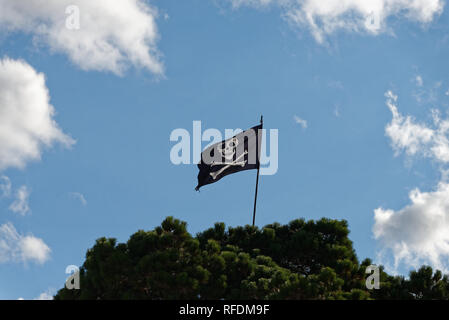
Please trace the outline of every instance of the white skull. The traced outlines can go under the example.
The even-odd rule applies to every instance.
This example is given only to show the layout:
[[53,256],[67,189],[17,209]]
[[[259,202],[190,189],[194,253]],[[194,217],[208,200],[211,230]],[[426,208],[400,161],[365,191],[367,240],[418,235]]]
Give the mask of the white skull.
[[226,141],[225,142],[225,147],[223,148],[221,144],[217,146],[217,149],[225,159],[229,160],[233,160],[233,158],[236,152],[236,149],[239,143],[239,140],[236,138],[234,137]]

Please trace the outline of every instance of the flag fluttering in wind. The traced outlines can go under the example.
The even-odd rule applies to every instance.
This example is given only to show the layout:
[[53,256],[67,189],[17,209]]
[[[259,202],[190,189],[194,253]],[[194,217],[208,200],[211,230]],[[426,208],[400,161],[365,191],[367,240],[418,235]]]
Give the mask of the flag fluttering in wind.
[[261,117],[260,124],[242,132],[230,138],[210,146],[201,153],[201,161],[198,165],[199,170],[198,179],[198,186],[194,189],[198,191],[202,186],[216,182],[227,175],[250,169],[257,169],[257,174],[254,203],[253,217],[252,224],[255,225],[256,208],[260,167],[260,156],[263,122],[263,117]]
[[233,137],[210,146],[203,151],[201,155],[201,161],[198,165],[199,170],[198,179],[198,184],[195,190],[199,190],[202,186],[213,183],[230,174],[246,170],[255,169],[259,169],[260,165],[260,157],[261,135],[262,123],[260,125],[253,127],[238,134]]

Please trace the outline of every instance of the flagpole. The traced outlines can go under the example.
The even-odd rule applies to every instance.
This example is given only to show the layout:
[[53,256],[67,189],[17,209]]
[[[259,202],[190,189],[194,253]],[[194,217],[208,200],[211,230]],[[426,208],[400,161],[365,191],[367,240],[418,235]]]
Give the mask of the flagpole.
[[[258,190],[259,175],[260,169],[260,156],[261,150],[260,151],[259,148],[259,146],[260,145],[260,148],[261,149],[261,143],[259,144],[258,140],[259,138],[262,139],[262,135],[259,136],[259,132],[257,132],[257,155],[258,159],[257,160],[258,162],[256,183],[255,194],[254,204],[253,217],[253,221],[252,226],[254,227],[255,225],[256,209]],[[261,128],[263,128],[263,116],[262,114],[260,121],[261,125],[262,125]]]

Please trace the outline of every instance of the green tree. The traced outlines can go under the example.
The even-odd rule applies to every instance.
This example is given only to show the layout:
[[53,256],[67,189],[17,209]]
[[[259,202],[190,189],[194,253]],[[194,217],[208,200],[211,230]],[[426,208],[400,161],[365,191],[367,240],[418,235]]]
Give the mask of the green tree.
[[306,221],[302,219],[295,220],[286,225],[270,224],[261,229],[250,226],[227,228],[224,223],[216,223],[214,227],[199,233],[194,237],[187,232],[187,223],[168,217],[152,231],[140,230],[131,236],[127,242],[118,244],[114,238],[100,238],[86,254],[86,259],[80,270],[80,290],[60,289],[54,299],[73,299],[349,299],[353,300],[370,299],[449,299],[449,278],[437,270],[424,266],[417,271],[411,271],[409,279],[399,276],[389,276],[380,265],[380,290],[367,290],[365,284],[366,268],[373,263],[368,258],[359,263],[351,242],[348,237],[349,233],[347,222],[328,219]]

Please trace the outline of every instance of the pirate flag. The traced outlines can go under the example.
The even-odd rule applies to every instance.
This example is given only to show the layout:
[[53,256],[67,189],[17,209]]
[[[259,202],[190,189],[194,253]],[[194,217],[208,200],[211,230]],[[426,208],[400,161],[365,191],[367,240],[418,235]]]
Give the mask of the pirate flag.
[[259,125],[242,132],[229,139],[220,142],[210,146],[203,151],[201,155],[201,161],[198,165],[199,170],[198,179],[198,184],[195,190],[198,191],[202,186],[213,183],[230,174],[246,170],[255,169],[259,169],[260,165],[260,152],[262,128],[262,124]]

